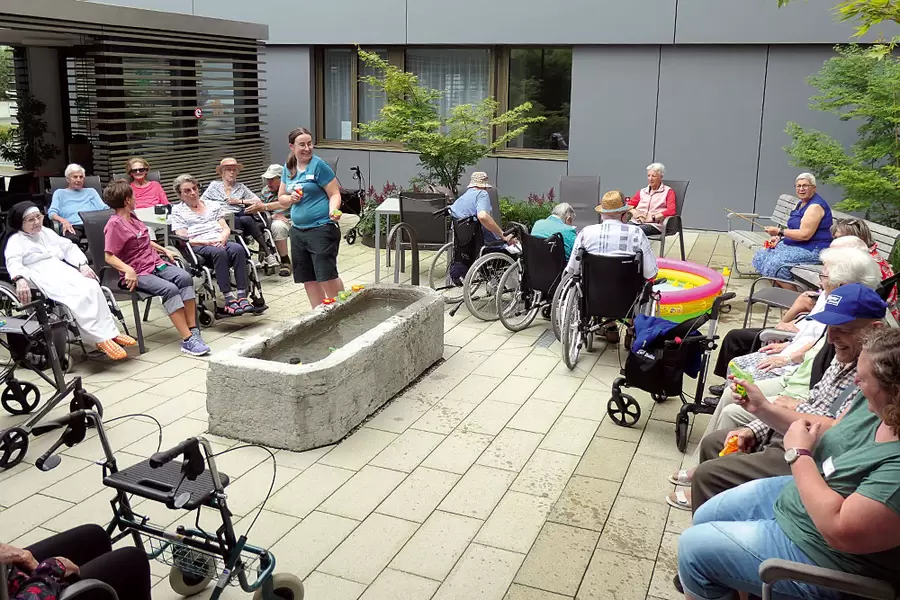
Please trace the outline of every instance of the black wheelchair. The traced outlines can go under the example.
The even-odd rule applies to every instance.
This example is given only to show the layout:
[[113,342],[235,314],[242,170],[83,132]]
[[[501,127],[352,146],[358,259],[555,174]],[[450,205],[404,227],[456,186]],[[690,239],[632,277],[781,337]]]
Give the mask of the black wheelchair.
[[[21,306],[16,303],[18,310],[0,318],[0,345],[9,353],[9,361],[0,374],[0,379],[5,385],[0,397],[0,403],[6,411],[13,416],[32,415],[23,422],[0,432],[0,469],[7,469],[15,466],[25,458],[29,444],[28,437],[43,418],[71,394],[70,410],[91,409],[102,415],[102,407],[96,397],[83,390],[80,376],[66,382],[65,375],[69,360],[67,351],[68,343],[67,322],[51,312],[48,300],[40,298]],[[32,371],[56,390],[52,397],[35,413],[41,399],[40,389],[33,383],[18,379],[15,375],[16,368],[24,368]],[[52,375],[45,374],[48,369]]]
[[[243,591],[254,594],[254,600],[302,600],[304,596],[303,584],[298,577],[285,573],[275,574],[275,556],[267,550],[247,543],[247,536],[255,523],[255,518],[246,533],[239,537],[235,533],[225,491],[230,479],[218,470],[210,443],[202,437],[190,438],[167,450],[155,453],[149,458],[120,471],[99,414],[90,410],[76,410],[61,418],[35,427],[34,434],[40,435],[63,428],[62,436],[34,463],[37,468],[47,472],[59,465],[62,459],[56,453],[63,444],[70,447],[84,441],[88,426],[96,428],[104,456],[98,463],[103,467],[103,485],[116,491],[111,503],[113,517],[106,529],[114,544],[128,537],[151,558],[170,566],[169,584],[178,595],[189,596],[200,593],[215,581],[209,600],[218,600],[228,586],[239,586]],[[132,495],[161,503],[171,510],[196,511],[195,527],[178,526],[173,532],[151,524],[149,517],[136,514],[131,505]],[[214,531],[205,531],[199,523],[203,506],[219,514],[221,525]]]
[[[177,265],[187,271],[194,279],[198,317],[198,323],[203,327],[210,327],[218,318],[231,318],[223,310],[224,305],[220,305],[218,299],[218,286],[209,260],[195,253],[188,238],[172,234],[169,241],[175,246],[171,249],[175,255]],[[231,239],[242,246],[247,260],[248,298],[256,310],[253,314],[261,314],[267,307],[255,262],[251,258],[252,254],[246,243],[240,230],[231,229]],[[236,285],[232,274],[232,288],[236,289]]]
[[575,368],[582,348],[593,351],[593,335],[613,323],[630,320],[642,311],[649,311],[653,282],[644,278],[642,253],[624,256],[589,254],[581,248],[575,258],[581,263],[581,270],[569,277],[563,284],[564,288],[560,293],[559,322],[563,361],[570,370]]
[[522,251],[517,257],[515,264],[506,269],[500,279],[496,294],[497,311],[501,323],[510,331],[520,331],[528,327],[534,320],[540,311],[547,320],[551,318],[551,302],[560,283],[566,266],[565,250],[561,234],[557,233],[545,238],[534,237],[522,228],[514,233],[520,242]]

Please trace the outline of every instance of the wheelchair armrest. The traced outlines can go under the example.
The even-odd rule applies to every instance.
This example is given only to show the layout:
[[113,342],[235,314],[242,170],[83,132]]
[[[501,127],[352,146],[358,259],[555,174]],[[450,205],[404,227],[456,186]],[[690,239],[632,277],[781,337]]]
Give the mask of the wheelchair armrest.
[[173,233],[169,235],[169,239],[182,242],[186,244],[190,244],[190,240],[187,236],[183,236]]
[[59,600],[72,600],[77,597],[90,593],[93,598],[96,593],[104,593],[108,595],[108,600],[118,600],[118,597],[114,589],[108,584],[97,579],[84,579],[70,585],[64,589],[59,597]]
[[767,559],[759,566],[759,576],[765,584],[772,584],[778,581],[787,580],[806,583],[817,586],[824,587],[855,596],[860,596],[877,600],[895,600],[896,594],[892,586],[888,583],[880,580],[821,567],[794,562],[782,559]]
[[785,331],[769,328],[771,329],[765,329],[758,334],[759,340],[764,344],[773,343],[771,342],[787,341],[792,339],[798,335],[794,332]]

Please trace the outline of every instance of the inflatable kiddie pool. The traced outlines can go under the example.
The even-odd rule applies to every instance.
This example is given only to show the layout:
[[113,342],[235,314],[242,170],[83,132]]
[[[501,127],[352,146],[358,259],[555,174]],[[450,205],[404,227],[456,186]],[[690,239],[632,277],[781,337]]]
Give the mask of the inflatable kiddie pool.
[[716,297],[722,294],[725,283],[724,277],[720,273],[702,265],[685,261],[661,258],[657,260],[659,269],[658,278],[665,278],[667,282],[653,286],[654,290],[660,292],[660,299],[658,305],[658,316],[671,321],[680,322],[702,315],[710,309]]

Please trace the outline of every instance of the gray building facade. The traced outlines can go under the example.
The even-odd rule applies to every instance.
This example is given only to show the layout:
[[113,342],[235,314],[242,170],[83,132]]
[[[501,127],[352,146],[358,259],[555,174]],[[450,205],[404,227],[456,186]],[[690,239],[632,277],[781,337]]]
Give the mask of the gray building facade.
[[[645,183],[644,166],[653,161],[664,162],[668,178],[692,180],[684,212],[688,228],[725,229],[725,208],[770,213],[779,194],[791,191],[796,172],[782,148],[790,142],[784,130],[788,121],[829,132],[847,145],[855,139],[854,125],[807,108],[814,90],[804,81],[832,55],[832,45],[849,41],[854,26],[832,20],[833,0],[797,1],[779,10],[775,0],[562,0],[552,3],[534,3],[517,0],[339,0],[314,4],[279,0],[113,0],[107,3],[268,24],[269,32],[265,58],[268,129],[273,160],[280,161],[287,152],[287,132],[298,124],[321,130],[323,95],[323,53],[336,48],[352,49],[355,44],[409,57],[409,49],[453,50],[482,47],[495,56],[510,48],[571,48],[571,91],[568,106],[568,152],[500,152],[477,165],[497,183],[500,195],[521,198],[557,187],[560,175],[600,175],[602,189],[621,189],[630,195]],[[417,172],[415,155],[362,140],[330,140],[316,130],[320,156],[341,156],[338,175],[349,185],[349,165],[359,165],[370,183],[379,188],[386,180],[404,184]],[[839,191],[822,187],[820,191],[831,203],[840,199]],[[896,33],[890,29],[870,32],[869,40]],[[489,75],[493,87],[506,68],[502,66]],[[448,81],[459,74],[442,74]]]

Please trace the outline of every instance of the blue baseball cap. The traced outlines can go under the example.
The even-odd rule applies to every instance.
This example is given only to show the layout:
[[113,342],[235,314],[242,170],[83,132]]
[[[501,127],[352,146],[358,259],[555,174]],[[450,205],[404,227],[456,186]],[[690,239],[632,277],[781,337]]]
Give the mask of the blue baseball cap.
[[858,283],[854,283],[840,286],[827,296],[824,309],[817,313],[809,315],[810,318],[828,325],[841,325],[857,319],[880,319],[885,317],[887,304],[874,290]]

